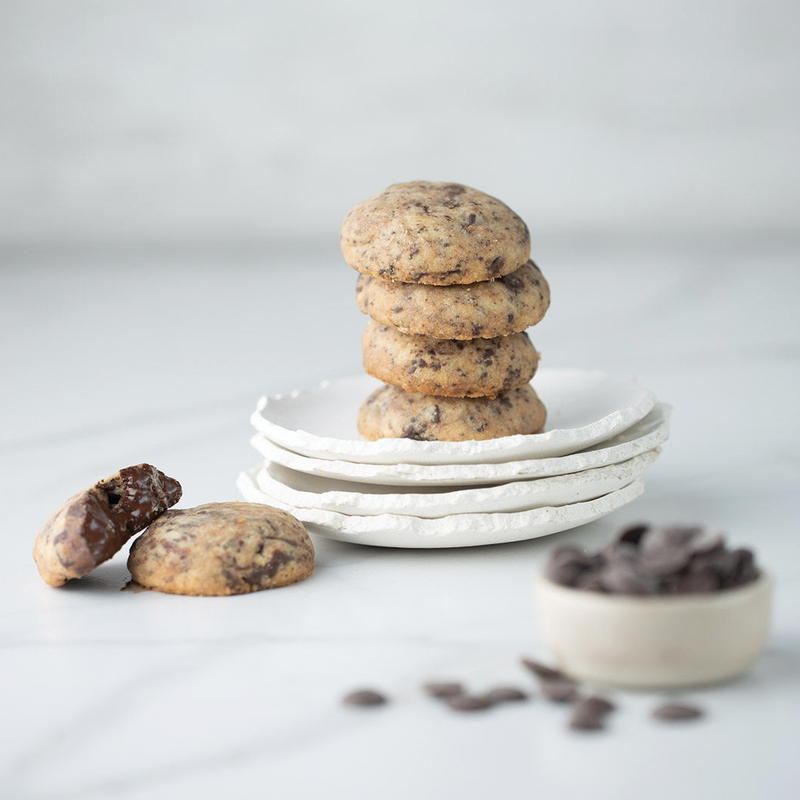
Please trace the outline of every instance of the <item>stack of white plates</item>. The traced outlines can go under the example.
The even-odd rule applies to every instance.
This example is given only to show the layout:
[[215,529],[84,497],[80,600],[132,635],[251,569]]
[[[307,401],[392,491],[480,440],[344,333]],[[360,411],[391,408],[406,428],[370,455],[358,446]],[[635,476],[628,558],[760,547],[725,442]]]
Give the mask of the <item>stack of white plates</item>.
[[636,499],[644,490],[640,475],[656,460],[669,434],[669,408],[632,379],[594,371],[541,370],[533,383],[549,414],[543,433],[469,442],[424,442],[406,439],[363,440],[355,430],[360,403],[381,383],[367,376],[345,378],[286,395],[261,398],[251,420],[257,432],[250,442],[265,460],[239,477],[238,486],[245,499],[289,510],[313,533],[330,538],[377,546],[429,548],[480,545],[524,540],[586,524]]

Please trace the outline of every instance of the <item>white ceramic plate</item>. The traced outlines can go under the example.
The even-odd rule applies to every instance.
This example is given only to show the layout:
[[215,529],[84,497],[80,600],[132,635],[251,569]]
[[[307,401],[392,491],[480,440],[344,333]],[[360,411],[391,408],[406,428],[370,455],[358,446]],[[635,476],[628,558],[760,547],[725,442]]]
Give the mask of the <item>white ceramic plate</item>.
[[405,492],[401,488],[369,484],[356,484],[294,471],[268,461],[256,474],[256,483],[263,493],[293,509],[319,509],[344,514],[365,516],[387,514],[411,515],[423,518],[436,518],[454,514],[512,512],[547,506],[560,506],[596,498],[622,488],[641,475],[658,457],[661,451],[657,448],[621,463],[570,474],[468,489],[454,489],[450,487],[411,487]]
[[654,393],[641,387],[630,377],[611,376],[598,371],[544,370],[537,372],[532,384],[547,408],[547,422],[543,433],[531,435],[518,435],[482,441],[454,442],[423,442],[406,439],[385,439],[370,443],[359,436],[356,425],[358,410],[370,393],[381,386],[381,382],[365,375],[324,382],[314,389],[294,391],[290,394],[260,399],[250,422],[266,438],[285,449],[314,458],[377,464],[414,463],[418,464],[473,463],[554,457],[581,450],[622,432],[647,414],[655,404]]
[[638,479],[621,489],[593,500],[556,507],[551,506],[511,513],[463,514],[431,519],[400,515],[350,516],[322,510],[290,507],[263,493],[256,485],[255,478],[258,468],[241,473],[237,482],[238,488],[247,501],[263,503],[290,511],[307,526],[309,533],[332,539],[373,546],[412,548],[437,548],[487,545],[526,540],[573,528],[595,520],[632,501],[644,491],[643,483]]
[[397,486],[416,485],[451,486],[455,485],[472,486],[566,474],[622,462],[661,445],[668,438],[670,407],[659,402],[647,416],[623,432],[610,439],[581,452],[563,456],[496,463],[467,464],[463,463],[430,465],[410,464],[367,464],[309,458],[279,447],[263,436],[255,435],[250,442],[265,459],[297,471],[341,480]]

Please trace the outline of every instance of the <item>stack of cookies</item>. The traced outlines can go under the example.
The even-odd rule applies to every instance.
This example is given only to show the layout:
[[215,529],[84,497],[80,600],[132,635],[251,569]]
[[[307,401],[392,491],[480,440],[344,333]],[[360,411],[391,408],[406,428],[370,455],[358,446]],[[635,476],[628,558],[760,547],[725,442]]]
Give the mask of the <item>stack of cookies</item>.
[[546,410],[530,384],[540,357],[524,330],[540,321],[549,307],[549,287],[530,257],[530,239],[527,226],[510,208],[491,196],[460,184],[421,182],[398,184],[352,208],[342,225],[341,246],[346,262],[360,273],[356,292],[359,309],[371,318],[363,337],[364,369],[385,384],[364,401],[358,416],[358,430],[366,439],[397,438],[453,441],[476,440],[540,432],[545,422]]

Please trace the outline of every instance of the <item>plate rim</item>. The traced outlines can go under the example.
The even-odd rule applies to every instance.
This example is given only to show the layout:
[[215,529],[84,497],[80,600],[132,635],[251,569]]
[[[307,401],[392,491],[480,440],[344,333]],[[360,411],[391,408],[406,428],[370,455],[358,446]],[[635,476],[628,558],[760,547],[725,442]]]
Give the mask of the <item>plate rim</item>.
[[[599,450],[588,449],[565,455],[546,458],[534,458],[501,462],[438,464],[412,464],[405,462],[393,464],[379,464],[312,458],[281,447],[257,434],[251,437],[250,443],[264,459],[276,461],[283,466],[310,474],[325,474],[358,483],[370,481],[392,485],[407,485],[395,481],[412,467],[415,474],[405,479],[418,483],[433,485],[440,481],[447,483],[470,483],[469,473],[479,466],[508,467],[560,462],[556,472],[544,472],[525,476],[514,473],[489,477],[485,482],[492,483],[507,482],[514,479],[542,477],[586,470],[592,467],[580,465],[576,468],[571,467],[581,457],[605,450],[609,451],[639,442],[647,441],[648,446],[618,460],[601,462],[592,466],[601,466],[622,461],[663,444],[670,435],[670,419],[672,408],[669,404],[658,402],[650,413],[657,410],[663,417],[653,430],[628,442],[618,443]],[[259,444],[267,448],[276,448],[287,453],[290,460],[312,462],[305,469],[278,461],[260,448]],[[451,471],[452,475],[441,475],[435,472]],[[387,476],[393,479],[386,483]]]
[[[250,417],[250,423],[259,433],[285,449],[314,451],[320,459],[329,453],[336,457],[328,460],[346,460],[386,458],[409,462],[414,458],[425,457],[427,464],[431,459],[445,457],[472,459],[503,450],[542,449],[549,445],[563,450],[562,455],[588,446],[600,436],[612,437],[646,416],[658,401],[653,391],[641,385],[633,375],[609,373],[598,369],[590,370],[564,367],[539,370],[536,375],[592,376],[601,379],[627,383],[639,391],[636,401],[622,408],[616,409],[585,425],[572,428],[558,428],[534,434],[520,434],[483,440],[469,440],[460,442],[440,441],[421,441],[397,438],[386,438],[373,441],[322,436],[300,428],[292,430],[264,416],[269,405],[321,392],[336,384],[358,380],[377,380],[365,374],[349,375],[334,379],[326,379],[313,386],[274,395],[261,395]],[[537,380],[535,375],[530,385]]]
[[[538,490],[542,484],[558,486],[569,483],[569,479],[580,475],[583,479],[577,485],[589,485],[613,478],[613,473],[631,462],[638,460],[631,474],[619,480],[626,480],[619,488],[640,477],[652,466],[662,453],[662,448],[657,446],[622,461],[581,470],[577,472],[514,480],[486,486],[462,486],[435,493],[422,493],[411,491],[397,491],[371,495],[354,489],[365,484],[350,482],[354,490],[336,489],[317,493],[291,487],[279,479],[269,475],[268,470],[271,463],[293,472],[297,471],[266,459],[255,473],[256,487],[265,494],[295,508],[314,509],[353,516],[378,516],[389,512],[375,511],[369,515],[328,507],[335,504],[368,507],[391,506],[398,502],[408,503],[418,509],[430,510],[448,499],[453,503],[462,502],[474,504],[485,503],[504,493],[508,494],[507,500],[522,499],[527,493],[532,501],[546,489]],[[272,485],[277,484],[288,492],[284,497],[266,488],[262,476]],[[506,511],[499,510],[491,513],[511,513],[510,509]],[[433,514],[424,518],[437,518]],[[300,504],[296,500],[303,500],[305,504]],[[420,514],[402,514],[416,516]]]
[[[445,518],[437,518],[436,522],[446,519],[454,522],[455,530],[425,533],[416,529],[432,526],[433,520],[406,515],[352,516],[328,512],[321,513],[346,518],[350,523],[351,529],[328,531],[325,524],[297,519],[312,528],[311,532],[324,538],[371,546],[428,549],[491,545],[530,540],[581,526],[613,512],[641,496],[645,490],[642,478],[636,478],[622,488],[594,499],[561,506],[548,506],[516,512],[496,512],[485,514],[451,515]],[[474,541],[453,543],[445,540],[449,537],[468,535],[487,536],[492,530],[492,524],[499,516],[512,521],[514,525],[504,530],[510,534],[514,529],[518,535],[510,537],[502,535],[496,540],[481,539]],[[249,502],[264,502],[254,498],[256,494],[273,501],[256,487],[251,476],[260,465],[239,473],[236,484],[240,492]],[[377,541],[369,538],[370,531],[374,532],[387,518],[407,520],[407,528],[392,531],[389,541]],[[564,509],[579,509],[588,513],[573,519],[564,520]],[[596,510],[609,498],[618,501],[605,510]],[[392,537],[413,537],[415,544],[401,543]],[[536,532],[528,529],[537,525],[548,530]],[[352,527],[365,529],[352,531]],[[278,502],[278,508],[286,506]],[[365,533],[368,538],[361,538]]]

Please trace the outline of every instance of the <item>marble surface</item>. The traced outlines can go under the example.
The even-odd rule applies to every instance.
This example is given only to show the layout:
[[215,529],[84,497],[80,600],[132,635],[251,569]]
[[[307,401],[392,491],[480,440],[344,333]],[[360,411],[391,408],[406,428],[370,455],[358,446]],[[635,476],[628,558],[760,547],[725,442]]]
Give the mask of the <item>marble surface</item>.
[[[624,244],[590,247],[543,241],[534,250],[554,293],[551,311],[531,335],[547,366],[629,372],[674,406],[671,437],[646,479],[645,495],[614,514],[585,527],[532,542],[446,551],[410,551],[361,547],[317,539],[317,572],[303,584],[248,596],[205,599],[119,591],[128,579],[123,552],[87,578],[56,590],[40,581],[29,553],[35,533],[49,513],[73,492],[124,465],[147,459],[184,483],[184,506],[236,498],[235,475],[258,459],[248,445],[250,415],[258,397],[359,371],[362,319],[353,302],[354,277],[332,247],[315,253],[42,253],[4,257],[0,280],[2,547],[0,566],[0,795],[11,800],[249,796],[380,798],[698,798],[795,798],[800,773],[795,751],[800,728],[800,537],[797,533],[800,428],[796,418],[800,373],[800,245],[763,241]],[[533,685],[518,663],[522,655],[545,657],[532,598],[532,580],[555,543],[599,544],[629,521],[702,522],[726,531],[734,544],[751,544],[777,581],[776,608],[768,651],[749,674],[731,684],[684,695],[707,709],[706,720],[669,728],[649,719],[657,694],[613,692],[620,708],[601,735],[577,735],[565,730],[565,711],[541,699],[472,716],[451,714],[419,693],[424,680],[459,678],[478,690],[502,683]],[[343,708],[341,695],[367,685],[389,693],[392,705],[370,711]]]

